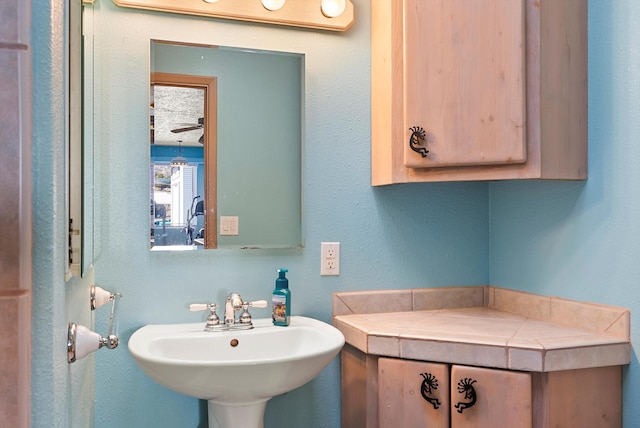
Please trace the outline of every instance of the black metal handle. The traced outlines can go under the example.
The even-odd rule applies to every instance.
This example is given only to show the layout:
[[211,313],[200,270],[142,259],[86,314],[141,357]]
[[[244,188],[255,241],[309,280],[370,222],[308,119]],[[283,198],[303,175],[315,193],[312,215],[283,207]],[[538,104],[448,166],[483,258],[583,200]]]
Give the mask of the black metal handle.
[[438,409],[441,403],[439,399],[435,397],[431,397],[427,394],[433,394],[433,390],[438,389],[438,383],[437,378],[430,373],[420,373],[423,378],[421,389],[421,395],[425,400],[433,405],[434,409]]
[[470,408],[475,405],[477,401],[477,397],[476,392],[473,386],[477,381],[470,378],[464,378],[458,382],[458,392],[462,394],[463,393],[465,394],[464,398],[471,401],[465,402],[459,402],[454,406],[457,410],[458,413],[462,413],[464,409]]
[[423,127],[415,126],[408,129],[412,132],[409,141],[410,148],[414,151],[420,154],[424,159],[430,151],[425,148],[419,146],[423,145],[426,139],[426,133]]

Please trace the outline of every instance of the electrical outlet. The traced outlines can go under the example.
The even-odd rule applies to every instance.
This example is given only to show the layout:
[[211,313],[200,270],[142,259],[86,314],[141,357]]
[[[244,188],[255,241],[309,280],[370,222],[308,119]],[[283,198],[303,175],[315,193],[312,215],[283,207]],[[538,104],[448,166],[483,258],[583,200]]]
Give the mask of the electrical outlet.
[[340,269],[340,242],[321,242],[321,267],[320,274],[323,276],[335,276],[339,275]]

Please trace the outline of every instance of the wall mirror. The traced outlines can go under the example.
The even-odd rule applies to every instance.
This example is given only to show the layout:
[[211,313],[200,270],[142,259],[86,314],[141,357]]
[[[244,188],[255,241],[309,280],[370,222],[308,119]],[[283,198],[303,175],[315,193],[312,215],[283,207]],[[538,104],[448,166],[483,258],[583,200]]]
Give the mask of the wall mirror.
[[192,45],[163,41],[151,41],[149,172],[150,225],[149,244],[152,251],[172,250],[292,248],[302,246],[301,209],[301,145],[303,129],[304,56],[299,54],[215,46]]
[[93,36],[93,8],[84,8],[80,2],[73,2],[68,9],[68,27],[65,31],[69,42],[68,63],[65,71],[69,90],[65,100],[65,106],[67,110],[65,128],[65,185],[67,238],[65,280],[74,277],[85,276],[93,265],[93,61],[94,57]]

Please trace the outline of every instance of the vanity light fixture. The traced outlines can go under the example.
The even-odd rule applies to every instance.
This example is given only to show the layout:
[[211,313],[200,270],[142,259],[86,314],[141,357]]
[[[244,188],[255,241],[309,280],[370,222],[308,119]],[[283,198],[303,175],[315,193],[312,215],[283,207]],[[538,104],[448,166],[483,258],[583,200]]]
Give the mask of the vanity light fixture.
[[264,8],[271,11],[275,11],[280,9],[284,6],[285,2],[285,0],[261,0],[262,4]]
[[178,143],[178,156],[174,157],[170,162],[170,166],[174,167],[187,166],[189,164],[187,159],[183,157],[182,158],[181,149],[181,140],[179,140]]
[[167,0],[112,0],[117,6],[166,12],[238,20],[335,31],[347,31],[352,25],[354,21],[354,9],[353,0],[213,0],[191,1]]
[[346,6],[346,0],[322,0],[321,6],[321,10],[324,15],[329,18],[334,18],[339,16],[343,14],[345,10]]

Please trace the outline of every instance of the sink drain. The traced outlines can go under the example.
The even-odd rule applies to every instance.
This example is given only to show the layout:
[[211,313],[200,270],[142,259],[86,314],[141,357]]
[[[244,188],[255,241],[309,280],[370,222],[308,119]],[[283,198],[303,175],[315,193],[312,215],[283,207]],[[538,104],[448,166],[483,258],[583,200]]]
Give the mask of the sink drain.
[[236,347],[239,343],[238,339],[232,339],[230,342],[231,347]]

